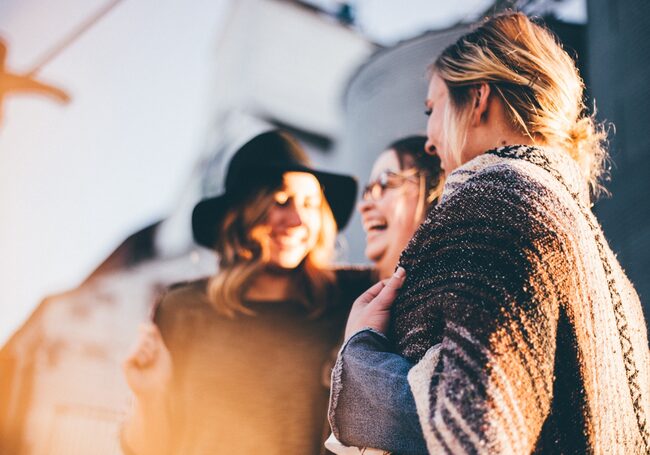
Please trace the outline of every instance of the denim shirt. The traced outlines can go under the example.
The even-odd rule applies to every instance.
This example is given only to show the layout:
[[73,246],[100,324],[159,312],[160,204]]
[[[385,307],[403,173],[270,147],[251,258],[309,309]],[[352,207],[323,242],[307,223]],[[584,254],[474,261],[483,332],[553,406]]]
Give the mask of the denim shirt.
[[389,342],[385,336],[371,329],[364,329],[353,335],[342,347],[333,370],[329,412],[328,416],[332,430],[336,438],[344,444],[350,446],[380,448],[401,455],[427,454],[426,445],[419,421],[415,403],[408,383],[407,374],[413,365],[407,360],[396,354],[389,352]]

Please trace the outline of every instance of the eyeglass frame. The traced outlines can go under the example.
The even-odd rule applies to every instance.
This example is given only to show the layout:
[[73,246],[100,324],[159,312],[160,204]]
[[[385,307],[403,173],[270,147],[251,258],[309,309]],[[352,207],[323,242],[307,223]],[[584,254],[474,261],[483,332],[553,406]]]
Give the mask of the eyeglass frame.
[[[361,199],[365,201],[377,201],[383,198],[386,189],[393,189],[398,188],[408,181],[422,185],[423,181],[423,174],[416,168],[412,168],[405,171],[395,172],[386,170],[382,171],[376,179],[365,185],[361,194]],[[390,178],[397,178],[400,183],[390,183]]]

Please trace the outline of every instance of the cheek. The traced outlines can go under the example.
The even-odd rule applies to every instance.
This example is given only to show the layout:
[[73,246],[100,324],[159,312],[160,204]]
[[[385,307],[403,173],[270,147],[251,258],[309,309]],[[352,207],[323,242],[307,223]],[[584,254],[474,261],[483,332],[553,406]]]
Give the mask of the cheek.
[[261,223],[268,226],[272,228],[279,226],[279,220],[281,217],[281,213],[277,207],[273,206],[268,211],[266,215]]
[[416,191],[409,194],[403,194],[394,206],[394,209],[392,215],[392,222],[390,226],[391,235],[395,240],[400,242],[404,239],[409,239],[413,233],[418,224],[418,220],[416,220],[416,214],[418,202],[418,195]]
[[375,210],[388,222],[389,227],[393,222],[399,209],[399,199],[392,194],[387,191],[382,198],[374,203]]
[[271,252],[274,247],[272,240],[272,228],[266,224],[255,226],[250,232],[248,238],[258,244],[264,248],[271,248]]
[[417,207],[417,201],[413,201],[403,205],[401,210],[399,213],[399,220],[400,230],[405,233],[405,231],[410,229],[415,223],[415,214]]
[[322,221],[320,213],[316,212],[317,213],[312,213],[304,219],[306,220],[305,225],[307,226],[309,233],[309,238],[314,242],[317,240],[322,227]]

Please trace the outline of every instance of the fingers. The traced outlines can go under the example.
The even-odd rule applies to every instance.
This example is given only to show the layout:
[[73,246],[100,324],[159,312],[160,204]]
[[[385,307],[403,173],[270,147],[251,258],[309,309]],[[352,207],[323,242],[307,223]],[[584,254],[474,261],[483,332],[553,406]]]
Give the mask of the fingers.
[[397,290],[401,288],[404,282],[406,277],[406,273],[404,268],[398,267],[385,286]]
[[367,290],[360,296],[355,300],[355,306],[360,304],[364,306],[369,303],[378,296],[380,292],[385,286],[385,280],[376,283]]
[[371,302],[373,306],[376,306],[378,310],[388,309],[392,304],[396,297],[405,280],[406,275],[405,270],[401,267],[398,268],[385,285]]
[[159,338],[162,342],[162,337],[158,328],[157,325],[151,322],[143,322],[138,326],[139,333],[151,336],[153,338]]
[[154,363],[161,349],[165,348],[159,331],[155,324],[149,323],[144,323],[139,326],[139,335],[133,347],[125,360],[125,367],[132,366],[138,368],[146,368]]
[[349,339],[353,334],[362,329],[368,327],[383,333],[387,330],[390,319],[390,308],[404,282],[406,275],[405,270],[399,267],[390,279],[378,282],[358,298],[355,302],[351,310],[345,330],[345,340]]
[[149,346],[145,346],[140,348],[133,356],[133,364],[140,368],[145,368],[153,363],[155,358],[155,351],[151,348]]

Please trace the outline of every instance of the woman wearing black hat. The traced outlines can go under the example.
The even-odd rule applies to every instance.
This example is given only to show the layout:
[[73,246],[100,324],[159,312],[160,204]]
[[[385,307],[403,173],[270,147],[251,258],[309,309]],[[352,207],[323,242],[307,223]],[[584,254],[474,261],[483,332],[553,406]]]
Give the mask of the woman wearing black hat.
[[136,398],[134,411],[124,429],[122,441],[127,450],[139,454],[252,454],[300,454],[321,453],[328,393],[322,382],[330,354],[338,344],[351,302],[372,282],[368,271],[330,269],[336,228],[345,226],[354,204],[357,183],[351,177],[317,171],[307,166],[306,156],[297,143],[283,133],[271,132],[255,137],[236,153],[228,168],[224,195],[202,201],[195,207],[192,220],[195,239],[201,245],[215,249],[219,257],[219,273],[211,278],[172,288],[157,306],[153,324],[143,325],[138,343],[123,365],[128,382]]

